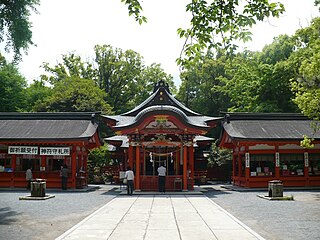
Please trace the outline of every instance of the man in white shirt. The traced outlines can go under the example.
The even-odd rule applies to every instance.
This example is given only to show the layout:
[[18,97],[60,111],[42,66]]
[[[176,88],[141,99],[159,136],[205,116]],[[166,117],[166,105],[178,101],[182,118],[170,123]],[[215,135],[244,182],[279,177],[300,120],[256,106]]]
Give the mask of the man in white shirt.
[[128,195],[132,195],[134,187],[134,175],[133,170],[132,172],[130,165],[129,167],[128,165],[127,170],[125,173],[125,177],[127,180],[127,193]]
[[160,168],[159,166],[157,170],[158,172],[158,182],[159,192],[165,193],[165,179],[166,173],[166,169],[161,163]]

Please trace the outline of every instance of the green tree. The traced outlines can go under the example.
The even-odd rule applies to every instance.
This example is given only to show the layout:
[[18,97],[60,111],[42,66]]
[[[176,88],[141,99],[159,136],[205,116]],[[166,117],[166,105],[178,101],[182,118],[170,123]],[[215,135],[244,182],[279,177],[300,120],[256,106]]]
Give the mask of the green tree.
[[12,64],[8,64],[4,57],[0,53],[0,103],[1,101],[0,110],[2,112],[11,112],[20,111],[24,106],[25,102],[25,98],[24,89],[27,85],[26,79],[21,75],[16,67]]
[[215,58],[212,54],[207,54],[201,62],[193,63],[189,63],[181,75],[182,81],[177,97],[181,101],[188,107],[200,113],[207,115],[217,115],[221,111],[226,111],[230,105],[229,97],[225,93],[226,79],[231,78],[226,72],[226,66],[228,61],[223,54]]
[[83,79],[89,79],[105,92],[104,100],[111,106],[116,113],[122,113],[130,109],[139,104],[143,101],[152,93],[154,84],[161,80],[165,80],[169,85],[171,90],[175,91],[174,83],[171,76],[165,73],[159,64],[152,64],[149,66],[145,66],[142,57],[137,53],[131,50],[124,51],[118,48],[115,48],[109,45],[95,45],[95,56],[94,63],[90,63],[81,59],[81,57],[73,53],[67,54],[62,56],[62,61],[53,67],[44,62],[43,67],[48,74],[42,75],[42,80],[48,82],[54,86],[60,82],[70,78]]
[[36,106],[38,105],[42,102],[48,97],[52,94],[52,88],[49,87],[45,85],[45,81],[41,80],[34,80],[33,83],[28,86],[25,90],[25,99],[26,103],[24,106],[23,110],[28,112],[31,111],[36,111],[35,105]]
[[109,153],[107,145],[106,144],[104,145],[90,150],[88,156],[88,170],[90,174],[89,175],[89,181],[92,182],[97,181],[98,178],[98,182],[102,182],[104,176],[102,175],[104,174],[102,171],[103,167],[107,166],[108,165],[112,165],[113,163],[110,157],[110,153]]
[[52,94],[40,102],[36,102],[34,108],[36,111],[61,112],[70,112],[77,111],[81,112],[100,111],[106,114],[111,114],[111,107],[104,101],[105,93],[91,80],[84,79],[78,78],[72,77],[74,78],[67,78],[63,80],[58,82],[53,86],[52,90]]
[[81,57],[73,53],[68,53],[70,54],[66,54],[62,55],[62,62],[59,63],[53,67],[52,67],[47,63],[43,63],[42,67],[43,67],[45,71],[49,73],[51,75],[43,75],[41,76],[43,80],[48,82],[53,85],[58,82],[66,79],[67,78],[73,78],[71,77],[86,79],[96,80],[97,78],[97,71],[93,66],[91,63],[82,61]]
[[19,60],[21,57],[21,49],[26,51],[29,45],[33,45],[32,38],[31,24],[29,20],[30,15],[31,11],[37,12],[36,7],[41,2],[38,0],[4,0],[0,2],[0,42],[6,41],[6,46],[5,50],[9,52],[11,48],[14,53],[14,60]]
[[130,109],[136,105],[135,97],[142,87],[146,85],[145,79],[142,79],[141,74],[144,67],[143,58],[137,53],[131,50],[122,51],[121,49],[113,47],[109,45],[95,45],[95,59],[99,76],[98,85],[107,93],[106,100],[114,109],[115,113],[121,113]]
[[208,165],[211,166],[220,166],[224,164],[230,164],[231,166],[232,155],[232,151],[229,149],[224,148],[220,148],[218,145],[218,140],[214,141],[216,142],[213,142],[210,148],[210,151],[208,161]]
[[228,69],[230,71],[229,74],[233,76],[231,81],[227,81],[226,93],[231,97],[232,107],[228,110],[233,111],[248,112],[295,112],[298,110],[292,100],[293,95],[290,86],[290,79],[294,76],[293,67],[288,60],[288,56],[282,59],[279,56],[281,51],[267,51],[270,49],[274,49],[272,45],[278,45],[277,39],[275,42],[268,46],[261,52],[245,52],[237,55]]
[[175,94],[176,90],[176,88],[173,81],[173,77],[169,74],[165,73],[160,64],[159,64],[154,63],[149,66],[145,66],[142,70],[141,74],[142,82],[146,84],[144,85],[139,86],[140,90],[136,93],[135,100],[135,105],[137,105],[142,102],[150,96],[154,89],[154,85],[160,81],[160,80],[164,80],[165,82],[169,84],[169,88],[172,94]]
[[294,62],[297,67],[298,71],[298,77],[292,80],[292,89],[295,94],[294,101],[305,115],[317,121],[320,121],[320,104],[319,106],[320,98],[320,35],[319,31],[320,25],[320,18],[315,18],[312,22],[311,26],[303,29],[298,30],[295,35],[296,45],[297,50],[292,56],[290,60]]

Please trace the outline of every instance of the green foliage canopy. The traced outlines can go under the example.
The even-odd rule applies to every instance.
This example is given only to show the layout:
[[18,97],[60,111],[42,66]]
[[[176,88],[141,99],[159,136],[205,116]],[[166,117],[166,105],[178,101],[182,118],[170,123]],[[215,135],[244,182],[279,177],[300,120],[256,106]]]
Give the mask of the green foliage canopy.
[[93,63],[82,61],[81,57],[74,54],[74,53],[63,55],[62,60],[63,61],[52,67],[46,62],[43,66],[48,74],[42,75],[42,79],[48,82],[54,86],[69,79],[87,79],[97,86],[100,90],[104,92],[103,98],[106,103],[110,105],[115,113],[122,113],[131,109],[143,101],[152,93],[154,84],[160,80],[164,80],[169,84],[171,89],[175,89],[171,75],[166,74],[159,64],[152,64],[149,66],[145,66],[143,59],[139,54],[131,50],[124,51],[121,49],[113,47],[109,45],[95,45],[95,57]]
[[320,31],[319,33],[320,25],[320,18],[315,18],[312,22],[311,26],[303,29],[298,30],[295,36],[297,52],[292,56],[292,60],[297,67],[299,76],[292,81],[292,88],[295,94],[294,100],[303,113],[309,117],[317,121],[320,121]]
[[36,102],[34,108],[36,111],[61,112],[71,112],[75,111],[84,112],[100,111],[107,114],[111,114],[111,109],[109,105],[104,101],[105,93],[91,80],[84,79],[78,78],[67,78],[63,80],[58,82],[53,86],[52,90],[52,94],[46,98],[41,102]]
[[4,57],[0,53],[0,103],[1,101],[0,107],[0,111],[5,112],[11,112],[20,111],[23,107],[24,109],[25,97],[24,89],[27,84],[26,80],[19,72],[16,66],[12,64],[7,63]]
[[224,164],[227,164],[231,165],[232,156],[232,152],[230,149],[222,148],[218,147],[218,140],[214,141],[216,142],[213,142],[210,148],[210,151],[208,161],[208,165],[212,167],[213,166],[220,166]]
[[30,15],[31,11],[37,12],[36,7],[40,2],[40,0],[4,0],[0,2],[0,42],[6,41],[6,51],[10,51],[11,48],[14,53],[14,60],[19,60],[21,57],[21,49],[27,50],[29,45],[33,45],[32,38],[31,24],[29,20]]

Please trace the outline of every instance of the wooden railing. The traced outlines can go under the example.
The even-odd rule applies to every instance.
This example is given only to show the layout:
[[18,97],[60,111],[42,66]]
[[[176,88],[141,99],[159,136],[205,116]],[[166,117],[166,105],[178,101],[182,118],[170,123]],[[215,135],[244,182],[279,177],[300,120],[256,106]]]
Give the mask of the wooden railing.
[[[181,175],[169,175],[171,176],[166,176],[166,191],[181,191],[183,188],[183,176]],[[158,191],[158,176],[140,176],[140,182],[141,190],[144,191]],[[190,191],[192,187],[193,190],[193,182],[190,182],[190,186],[188,186],[188,188]]]

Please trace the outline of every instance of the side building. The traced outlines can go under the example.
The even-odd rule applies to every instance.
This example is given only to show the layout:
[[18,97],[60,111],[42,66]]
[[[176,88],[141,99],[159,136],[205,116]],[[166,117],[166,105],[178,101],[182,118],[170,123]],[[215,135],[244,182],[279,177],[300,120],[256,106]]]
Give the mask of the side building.
[[[276,179],[281,180],[285,186],[320,186],[320,131],[315,131],[312,126],[313,121],[300,114],[270,113],[263,114],[245,113],[226,113],[222,125],[223,127],[220,147],[232,149],[233,153],[233,171],[232,176],[234,185],[245,187],[267,187],[268,181]],[[313,139],[314,148],[306,149],[300,146],[300,142],[305,135]]]
[[87,159],[89,149],[100,146],[101,143],[98,132],[98,125],[97,118],[100,113],[10,113],[2,112],[0,115],[0,187],[26,187],[25,173],[28,167],[32,167],[33,178],[47,179],[47,188],[61,188],[61,183],[60,170],[62,165],[66,164],[69,170],[68,183],[68,188],[81,188],[87,185]]

